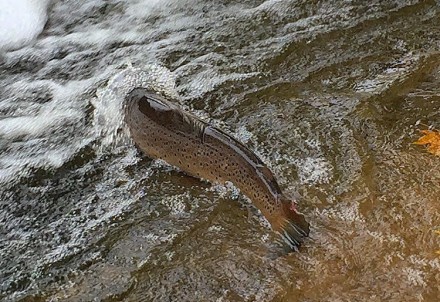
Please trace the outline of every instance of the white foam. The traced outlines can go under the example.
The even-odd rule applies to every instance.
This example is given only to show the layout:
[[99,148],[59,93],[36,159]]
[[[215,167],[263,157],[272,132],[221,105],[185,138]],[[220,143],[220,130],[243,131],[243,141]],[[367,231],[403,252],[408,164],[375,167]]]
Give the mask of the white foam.
[[332,167],[325,158],[319,158],[307,157],[298,165],[300,181],[303,183],[312,184],[328,183],[331,177],[332,171]]
[[[233,73],[223,74],[218,71],[216,67],[209,66],[209,68],[204,71],[200,71],[195,75],[193,77],[191,82],[185,85],[181,85],[180,89],[183,90],[190,91],[187,98],[196,98],[201,96],[208,92],[213,91],[217,87],[223,84],[228,81],[234,82],[235,81],[242,81],[254,77],[258,76],[262,73],[257,72],[243,73]],[[186,66],[176,71],[181,73],[183,69],[192,67]]]
[[[8,88],[14,91],[25,91],[30,88],[48,88],[54,99],[43,104],[36,103],[27,105],[20,110],[20,114],[15,114],[12,116],[0,120],[0,136],[7,139],[12,139],[26,136],[28,139],[38,137],[49,131],[52,131],[57,128],[64,127],[66,121],[78,121],[84,116],[80,108],[75,108],[75,105],[65,101],[75,95],[76,91],[80,90],[90,84],[89,81],[71,81],[64,86],[48,80],[29,82],[25,80],[13,84]],[[17,106],[17,99],[13,98],[5,102],[2,107],[12,109]]]
[[366,79],[358,83],[354,87],[356,92],[366,93],[371,94],[379,94],[389,89],[393,85],[401,82],[412,74],[413,74],[420,62],[422,58],[420,55],[410,53],[405,55],[397,61],[391,63],[391,66],[387,68],[381,73],[375,76],[374,78]]
[[[33,168],[43,167],[48,168],[58,168],[80,149],[92,141],[95,137],[85,131],[76,137],[71,135],[65,125],[74,127],[81,124],[81,120],[85,117],[83,103],[77,99],[77,91],[83,91],[95,83],[90,79],[82,81],[71,81],[62,85],[50,80],[43,80],[35,81],[23,80],[10,84],[7,88],[6,98],[1,102],[0,109],[6,113],[5,117],[0,120],[0,139],[10,147],[2,151],[2,155],[0,159],[0,184],[10,183],[22,176],[28,175]],[[43,101],[37,101],[31,96],[35,93],[46,99]],[[61,140],[66,144],[60,145]]]
[[163,0],[146,0],[142,1],[134,1],[128,8],[126,12],[128,15],[133,16],[140,18],[147,16],[147,15],[151,13],[149,12],[161,6],[166,2],[170,2],[169,1]]
[[161,203],[166,206],[170,210],[170,214],[176,216],[178,216],[186,213],[187,212],[186,207],[187,209],[186,202],[191,199],[191,195],[190,197],[189,192],[185,192],[185,193],[178,195],[169,196],[161,200]]
[[20,48],[34,40],[42,31],[47,19],[47,10],[50,0],[0,0],[0,51],[5,51]]
[[425,278],[426,273],[420,270],[415,269],[408,267],[403,269],[403,274],[406,275],[407,280],[407,284],[411,286],[419,286],[426,287],[427,285]]
[[95,108],[94,125],[97,136],[103,137],[102,143],[102,147],[111,146],[113,147],[119,143],[124,141],[128,136],[123,125],[123,105],[126,95],[132,90],[137,87],[142,87],[153,90],[174,98],[178,97],[175,88],[175,79],[173,74],[167,69],[161,66],[154,64],[150,64],[143,68],[135,68],[130,65],[110,79],[106,88],[97,90],[97,98],[91,101]]

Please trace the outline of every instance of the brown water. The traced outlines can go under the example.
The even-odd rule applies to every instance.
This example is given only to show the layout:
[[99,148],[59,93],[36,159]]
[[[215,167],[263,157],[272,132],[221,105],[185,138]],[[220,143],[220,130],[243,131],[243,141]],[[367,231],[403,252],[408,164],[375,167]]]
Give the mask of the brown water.
[[[0,299],[10,301],[240,301],[440,301],[440,236],[434,232],[440,229],[440,160],[413,143],[420,135],[417,129],[440,128],[440,23],[438,2],[432,1],[268,1],[196,1],[129,1],[87,1],[81,6],[75,1],[60,1],[51,9],[46,29],[34,45],[4,55],[0,64],[0,223]],[[297,253],[285,254],[255,209],[248,220],[247,200],[233,188],[216,187],[186,175],[169,166],[141,157],[127,137],[119,108],[125,91],[139,84],[179,97],[183,106],[235,135],[261,156],[277,176],[283,190],[300,197],[299,206],[312,224],[311,237]],[[126,67],[127,59],[138,69]]]

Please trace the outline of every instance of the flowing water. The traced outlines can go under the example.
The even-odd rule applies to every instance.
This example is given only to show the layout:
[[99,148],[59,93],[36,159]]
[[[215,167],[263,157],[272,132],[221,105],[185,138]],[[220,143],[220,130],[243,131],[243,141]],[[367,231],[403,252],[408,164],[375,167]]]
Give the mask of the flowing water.
[[[426,152],[422,147],[411,144],[420,136],[419,129],[440,128],[440,4],[435,1],[396,0],[392,1],[194,0],[143,1],[61,0],[49,5],[46,26],[36,40],[17,50],[18,44],[0,54],[0,295],[1,301],[432,301],[440,300],[440,189],[440,158]],[[219,187],[193,178],[164,163],[145,158],[136,150],[126,131],[121,110],[125,94],[137,86],[144,86],[173,98],[185,108],[235,136],[257,153],[275,173],[283,190],[299,198],[299,206],[312,225],[311,235],[299,252],[287,254],[275,242],[277,238],[254,208],[248,218],[248,201],[232,187]]]

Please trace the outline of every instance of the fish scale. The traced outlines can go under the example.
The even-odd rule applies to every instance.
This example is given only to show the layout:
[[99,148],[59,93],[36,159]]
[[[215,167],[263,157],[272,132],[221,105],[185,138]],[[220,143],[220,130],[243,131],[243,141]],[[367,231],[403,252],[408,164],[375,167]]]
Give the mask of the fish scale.
[[161,159],[185,172],[190,175],[210,181],[223,184],[227,181],[232,182],[243,193],[249,197],[270,223],[272,227],[292,249],[296,249],[309,233],[309,225],[302,214],[297,211],[295,201],[288,198],[282,193],[276,180],[272,173],[258,157],[244,145],[218,128],[212,126],[180,108],[174,103],[155,93],[143,88],[136,88],[127,95],[125,103],[125,121],[135,144],[149,157],[156,159]]

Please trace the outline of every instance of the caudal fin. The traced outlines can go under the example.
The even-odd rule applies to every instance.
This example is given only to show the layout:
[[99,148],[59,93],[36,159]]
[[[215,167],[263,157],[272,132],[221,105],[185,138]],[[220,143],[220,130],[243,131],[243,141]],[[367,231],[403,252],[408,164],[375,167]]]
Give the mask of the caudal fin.
[[302,243],[304,238],[308,236],[310,231],[309,224],[305,219],[304,215],[298,212],[294,206],[294,203],[291,202],[287,203],[283,203],[282,208],[282,212],[283,214],[279,222],[279,227],[277,230],[280,234],[284,242],[293,250],[297,250]]

